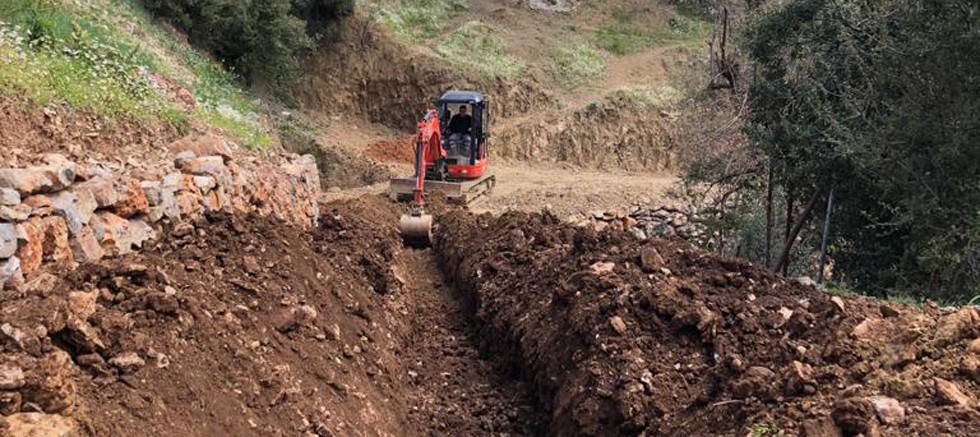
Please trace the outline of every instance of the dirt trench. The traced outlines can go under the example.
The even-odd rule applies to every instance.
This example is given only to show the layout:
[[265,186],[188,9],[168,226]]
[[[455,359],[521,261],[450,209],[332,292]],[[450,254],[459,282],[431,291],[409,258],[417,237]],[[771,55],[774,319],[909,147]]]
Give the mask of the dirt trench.
[[927,435],[972,436],[980,432],[975,394],[980,390],[980,315],[975,308],[908,307],[852,296],[835,296],[786,280],[742,262],[723,259],[679,241],[638,242],[627,234],[572,227],[547,214],[509,213],[500,217],[443,211],[432,250],[403,249],[395,227],[400,208],[378,195],[323,204],[322,226],[309,233],[267,218],[216,216],[168,230],[169,237],[140,254],[85,267],[66,276],[48,276],[25,294],[0,294],[0,369],[22,368],[27,383],[17,392],[0,391],[4,415],[11,408],[71,414],[84,437],[129,435],[363,437],[468,436],[584,437],[786,435],[834,437]]
[[435,255],[431,250],[406,249],[400,253],[395,273],[406,278],[406,293],[411,294],[410,302],[404,310],[411,327],[403,358],[408,371],[411,386],[419,393],[409,412],[409,418],[414,422],[427,425],[423,435],[434,436],[546,436],[545,417],[538,409],[532,390],[507,363],[481,353],[480,346],[486,340],[480,338],[472,322],[472,308],[462,296],[445,283]]
[[[26,294],[0,294],[0,324],[15,335],[0,334],[0,369],[22,368],[28,384],[16,392],[0,391],[0,414],[6,415],[24,409],[71,415],[83,436],[174,435],[427,437],[432,436],[546,436],[539,401],[508,364],[481,353],[481,341],[471,323],[471,308],[444,282],[434,252],[404,249],[394,227],[400,210],[380,195],[323,204],[322,226],[308,233],[271,219],[217,215],[168,229],[166,238],[142,253],[87,266],[66,275],[43,275]],[[5,420],[0,416],[0,435],[6,435]],[[52,371],[49,362],[64,363]]]

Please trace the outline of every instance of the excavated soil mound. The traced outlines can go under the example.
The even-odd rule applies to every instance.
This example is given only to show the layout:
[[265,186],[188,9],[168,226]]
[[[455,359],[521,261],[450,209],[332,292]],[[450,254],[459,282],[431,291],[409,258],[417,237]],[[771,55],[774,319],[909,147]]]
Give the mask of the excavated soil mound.
[[23,295],[3,295],[0,325],[38,338],[0,336],[0,363],[27,363],[52,351],[66,351],[77,368],[74,378],[55,393],[71,398],[71,384],[78,389],[73,407],[45,411],[75,411],[86,435],[277,436],[382,436],[413,435],[419,427],[406,419],[407,383],[398,357],[397,327],[382,310],[386,296],[398,286],[389,267],[393,251],[400,243],[392,223],[393,207],[379,197],[359,201],[326,205],[322,227],[310,234],[262,217],[213,216],[195,226],[180,225],[169,231],[166,241],[140,255],[82,268]]
[[366,155],[371,159],[379,162],[405,164],[413,165],[415,160],[412,136],[398,136],[400,137],[386,139],[372,143],[366,148]]
[[542,408],[551,412],[549,435],[558,436],[858,436],[980,436],[977,398],[980,388],[980,317],[975,308],[951,309],[906,307],[853,296],[835,296],[778,277],[747,264],[721,258],[678,241],[638,242],[624,233],[601,233],[560,224],[556,217],[510,213],[498,219],[453,212],[440,219],[436,247],[449,276],[473,301],[484,348],[518,365],[537,390]]

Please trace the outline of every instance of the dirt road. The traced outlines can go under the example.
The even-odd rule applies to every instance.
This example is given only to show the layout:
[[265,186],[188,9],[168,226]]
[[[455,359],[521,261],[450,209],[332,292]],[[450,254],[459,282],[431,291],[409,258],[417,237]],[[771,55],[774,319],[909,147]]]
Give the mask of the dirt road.
[[[673,175],[649,173],[621,173],[599,170],[586,170],[552,164],[536,164],[504,163],[493,165],[492,170],[497,178],[497,184],[491,194],[470,208],[472,212],[500,214],[509,211],[537,212],[547,208],[560,217],[565,217],[578,213],[587,213],[593,210],[604,210],[632,202],[655,203],[663,200],[668,189],[679,180]],[[324,193],[321,199],[328,201],[356,198],[365,195],[386,193],[389,185],[385,182],[358,188]],[[394,167],[395,174],[409,175],[412,171],[406,166]]]

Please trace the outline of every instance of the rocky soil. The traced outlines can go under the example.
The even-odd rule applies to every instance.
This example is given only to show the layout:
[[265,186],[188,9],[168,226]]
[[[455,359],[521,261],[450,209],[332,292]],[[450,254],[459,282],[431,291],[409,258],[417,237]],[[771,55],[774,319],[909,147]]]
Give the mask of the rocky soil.
[[551,416],[548,436],[763,435],[841,436],[874,435],[974,435],[980,431],[978,407],[980,315],[975,308],[908,307],[851,296],[836,296],[780,278],[748,264],[716,257],[675,239],[641,243],[625,232],[604,232],[572,227],[549,215],[507,214],[500,218],[453,213],[441,219],[436,247],[448,275],[475,303],[475,315],[486,346],[519,365]]
[[[392,326],[381,306],[394,281],[383,273],[392,254],[376,253],[379,246],[369,241],[370,251],[351,243],[344,251],[320,243],[344,234],[345,207],[338,206],[317,232],[308,233],[271,218],[216,215],[169,229],[164,242],[124,258],[87,265],[62,279],[48,274],[24,295],[5,294],[0,322],[5,327],[0,364],[26,375],[26,383],[4,387],[5,413],[38,411],[75,415],[81,435],[403,435],[400,430],[413,426],[406,421],[403,396],[405,375],[395,355]],[[386,228],[388,240],[397,241],[392,228]]]

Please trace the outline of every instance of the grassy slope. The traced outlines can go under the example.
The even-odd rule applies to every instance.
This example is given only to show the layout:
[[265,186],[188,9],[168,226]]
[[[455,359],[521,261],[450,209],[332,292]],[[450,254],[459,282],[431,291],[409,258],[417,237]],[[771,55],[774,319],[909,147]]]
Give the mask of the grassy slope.
[[[241,89],[235,77],[212,59],[188,46],[173,32],[156,25],[136,0],[4,0],[0,5],[0,93],[26,94],[39,105],[59,103],[111,117],[124,113],[146,120],[182,124],[195,120],[220,128],[247,147],[264,147],[274,143],[262,123],[266,110],[261,103]],[[194,110],[183,107],[159,85],[158,77],[189,90],[197,101]]]
[[[645,13],[652,7],[647,3],[628,0],[606,2],[586,1],[579,6],[581,19],[571,15],[555,15],[563,23],[543,33],[525,34],[525,29],[501,29],[473,11],[480,9],[481,0],[366,0],[359,7],[406,43],[428,47],[445,60],[488,77],[518,78],[535,69],[563,89],[602,86],[600,82],[610,60],[658,47],[674,46],[692,50],[700,45],[711,29],[711,23],[688,11],[678,10],[666,4],[652,6],[656,13]],[[518,39],[540,37],[547,46],[543,49],[547,56],[530,56],[515,46],[515,35]],[[627,89],[609,90],[619,95],[640,95],[648,98],[651,91],[643,89],[646,84],[639,83]],[[660,21],[659,14],[670,17]]]

